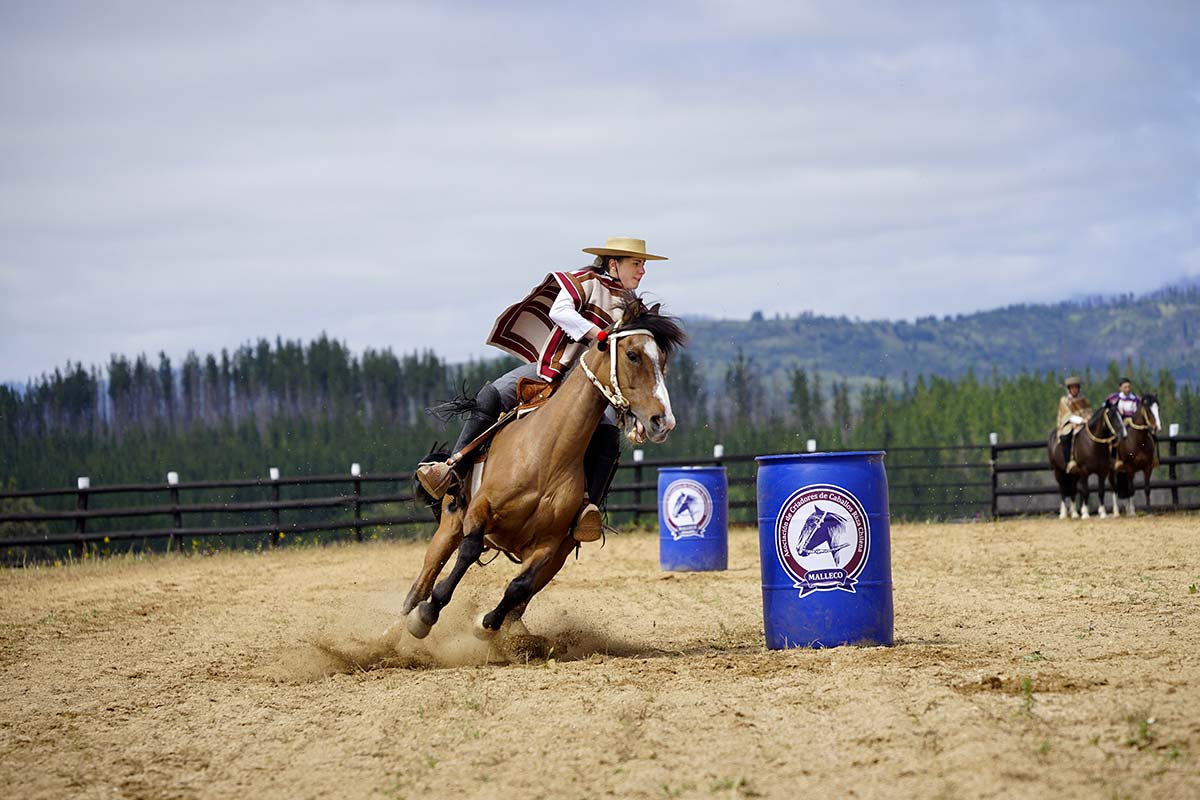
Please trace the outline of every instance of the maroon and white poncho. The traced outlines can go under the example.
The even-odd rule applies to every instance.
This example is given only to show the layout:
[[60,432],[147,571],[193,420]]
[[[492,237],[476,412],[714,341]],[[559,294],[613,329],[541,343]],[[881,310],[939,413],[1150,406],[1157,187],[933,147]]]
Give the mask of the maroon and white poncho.
[[584,269],[573,272],[552,272],[522,300],[506,309],[498,318],[486,342],[538,367],[538,376],[548,381],[554,380],[573,364],[586,347],[582,342],[577,341],[551,319],[550,310],[562,292],[569,297],[575,310],[587,322],[605,330],[619,320],[625,303],[625,292],[618,280],[590,269]]

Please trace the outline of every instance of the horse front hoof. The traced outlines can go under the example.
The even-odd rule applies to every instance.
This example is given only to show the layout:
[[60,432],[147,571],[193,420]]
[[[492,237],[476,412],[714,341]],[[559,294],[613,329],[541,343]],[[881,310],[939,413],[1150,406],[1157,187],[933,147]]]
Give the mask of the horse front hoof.
[[1098,514],[1100,518],[1106,518],[1107,515],[1104,506],[1100,506],[1098,509]]
[[476,638],[482,641],[491,641],[499,631],[488,629],[484,623],[485,615],[481,614],[475,621],[473,627],[473,632]]
[[424,639],[430,632],[433,622],[428,622],[422,618],[421,612],[423,603],[412,610],[406,617],[406,628],[411,635],[418,639]]

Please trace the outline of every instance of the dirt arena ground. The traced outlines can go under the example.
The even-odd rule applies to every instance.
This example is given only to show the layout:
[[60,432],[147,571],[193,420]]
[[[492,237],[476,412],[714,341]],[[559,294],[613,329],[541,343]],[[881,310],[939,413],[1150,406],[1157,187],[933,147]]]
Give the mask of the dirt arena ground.
[[596,797],[993,797],[1182,798],[1200,795],[1200,516],[1165,516],[1083,522],[1039,520],[967,525],[895,525],[892,530],[897,644],[890,648],[766,651],[763,646],[756,532],[732,531],[730,569],[723,573],[661,574],[654,534],[632,532],[586,548],[530,607],[527,625],[546,641],[509,638],[490,649],[469,634],[468,620],[478,607],[493,605],[513,568],[503,561],[471,572],[427,644],[385,638],[423,551],[420,544],[390,543],[201,556],[133,558],[0,572],[0,795],[13,798]]

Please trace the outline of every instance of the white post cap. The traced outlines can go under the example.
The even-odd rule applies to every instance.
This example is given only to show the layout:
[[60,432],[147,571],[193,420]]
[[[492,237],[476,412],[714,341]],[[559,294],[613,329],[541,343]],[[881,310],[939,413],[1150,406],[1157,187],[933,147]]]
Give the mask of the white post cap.
[[995,432],[990,432],[989,435],[989,440],[990,444],[994,446],[998,444],[998,434]]
[[1169,423],[1169,437],[1173,438],[1179,435],[1180,427],[1179,423]]
[[270,480],[275,481],[279,480],[280,476],[280,470],[276,467],[270,467],[269,472]]
[[817,448],[817,443],[815,439],[808,439],[806,442],[806,451],[810,453],[815,452]]
[[723,444],[715,444],[713,448],[713,458],[718,460],[723,458],[725,450]]
[[81,490],[90,489],[90,478],[87,476],[79,476],[77,479],[77,488]]
[[632,454],[634,463],[641,463],[644,459],[644,451],[641,449],[635,449]]
[[168,485],[173,486],[177,485],[179,481],[179,474],[175,471],[169,471],[166,476]]
[[351,464],[350,471],[351,476],[355,477],[359,477],[361,474],[361,467],[359,463],[356,462]]

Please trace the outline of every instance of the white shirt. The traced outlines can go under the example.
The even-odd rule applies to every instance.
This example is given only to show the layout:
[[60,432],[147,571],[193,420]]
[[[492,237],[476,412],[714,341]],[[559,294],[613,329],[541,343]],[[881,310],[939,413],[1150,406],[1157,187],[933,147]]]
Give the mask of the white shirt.
[[593,324],[584,319],[576,309],[572,298],[564,288],[558,294],[549,312],[550,319],[559,327],[574,341],[579,342],[587,337],[592,328]]

